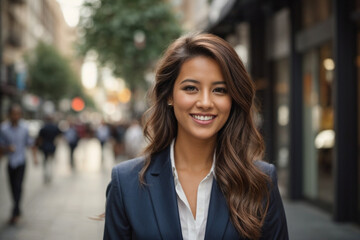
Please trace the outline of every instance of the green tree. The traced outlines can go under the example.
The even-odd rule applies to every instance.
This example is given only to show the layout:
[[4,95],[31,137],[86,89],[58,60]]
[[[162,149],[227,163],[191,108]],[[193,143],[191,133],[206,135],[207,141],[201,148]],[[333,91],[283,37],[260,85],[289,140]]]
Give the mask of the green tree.
[[29,53],[26,57],[29,75],[29,81],[28,90],[33,93],[45,99],[57,102],[62,98],[66,97],[71,98],[76,96],[80,96],[84,97],[84,93],[81,86],[79,79],[70,66],[68,60],[61,55],[53,46],[40,42],[33,52]]
[[178,22],[168,3],[162,0],[88,0],[84,3],[83,15],[79,24],[83,37],[80,46],[80,52],[84,54],[91,50],[95,50],[98,55],[98,61],[104,65],[111,66],[115,75],[123,77],[129,86],[133,89],[144,83],[144,74],[164,50],[170,42],[181,34],[181,29]]

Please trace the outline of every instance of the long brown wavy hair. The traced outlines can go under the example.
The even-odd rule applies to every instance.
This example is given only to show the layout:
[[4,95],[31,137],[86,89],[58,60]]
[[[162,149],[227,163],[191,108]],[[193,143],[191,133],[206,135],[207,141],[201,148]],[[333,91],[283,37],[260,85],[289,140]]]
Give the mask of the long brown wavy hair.
[[[232,108],[228,119],[222,129],[218,132],[216,148],[216,164],[215,168],[216,180],[226,199],[232,222],[239,234],[249,239],[257,239],[261,237],[261,230],[267,212],[269,195],[268,185],[270,181],[269,177],[255,166],[254,161],[262,158],[264,150],[263,140],[255,126],[253,116],[255,108],[254,104],[255,90],[254,84],[246,71],[242,62],[235,51],[225,40],[210,34],[185,35],[173,42],[168,48],[158,65],[155,83],[152,93],[152,105],[145,114],[144,133],[149,143],[144,152],[146,157],[145,163],[140,173],[140,183],[145,184],[144,175],[150,164],[152,156],[166,148],[177,135],[177,122],[172,108],[168,106],[168,101],[172,96],[173,87],[183,63],[188,60],[197,56],[205,56],[214,59],[219,65],[227,85],[228,91],[232,99]],[[267,200],[265,205],[263,200]]]

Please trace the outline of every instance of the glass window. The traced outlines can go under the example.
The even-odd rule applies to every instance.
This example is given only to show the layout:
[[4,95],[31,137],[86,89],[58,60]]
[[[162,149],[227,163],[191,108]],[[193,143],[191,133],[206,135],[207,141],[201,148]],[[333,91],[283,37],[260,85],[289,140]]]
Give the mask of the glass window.
[[332,56],[332,43],[327,43],[318,48],[313,49],[305,53],[303,59],[303,85],[304,89],[303,104],[303,118],[304,129],[303,134],[304,144],[304,193],[307,198],[320,201],[331,206],[334,200],[333,177],[334,146],[335,136],[334,127],[333,86],[335,65]]
[[290,143],[289,134],[289,83],[290,69],[289,62],[288,58],[276,61],[274,65],[275,69],[274,75],[275,79],[275,116],[276,120],[275,125],[275,133],[276,137],[274,138],[275,144],[275,159],[277,167],[278,172],[279,184],[280,191],[283,196],[287,196],[288,183],[289,163],[289,141]]

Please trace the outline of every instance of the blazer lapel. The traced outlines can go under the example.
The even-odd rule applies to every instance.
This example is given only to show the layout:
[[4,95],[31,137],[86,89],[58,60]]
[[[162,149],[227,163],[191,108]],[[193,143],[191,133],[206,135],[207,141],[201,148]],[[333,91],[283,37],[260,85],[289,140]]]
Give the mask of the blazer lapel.
[[146,177],[147,187],[149,190],[152,203],[160,232],[163,239],[182,239],[181,227],[180,222],[177,203],[177,197],[174,185],[174,179],[172,174],[170,158],[169,151],[169,147],[157,155],[152,158],[152,162],[147,172]]
[[214,179],[211,192],[210,204],[209,205],[208,216],[205,235],[205,239],[222,239],[229,221],[229,211],[224,197],[215,179]]

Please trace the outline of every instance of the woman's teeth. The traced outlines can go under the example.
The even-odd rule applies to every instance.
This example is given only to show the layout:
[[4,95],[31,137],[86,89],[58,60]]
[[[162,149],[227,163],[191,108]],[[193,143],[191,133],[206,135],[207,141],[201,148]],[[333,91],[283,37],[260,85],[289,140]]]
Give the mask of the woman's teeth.
[[192,115],[195,119],[203,121],[207,121],[212,119],[216,116],[211,116],[197,115]]

